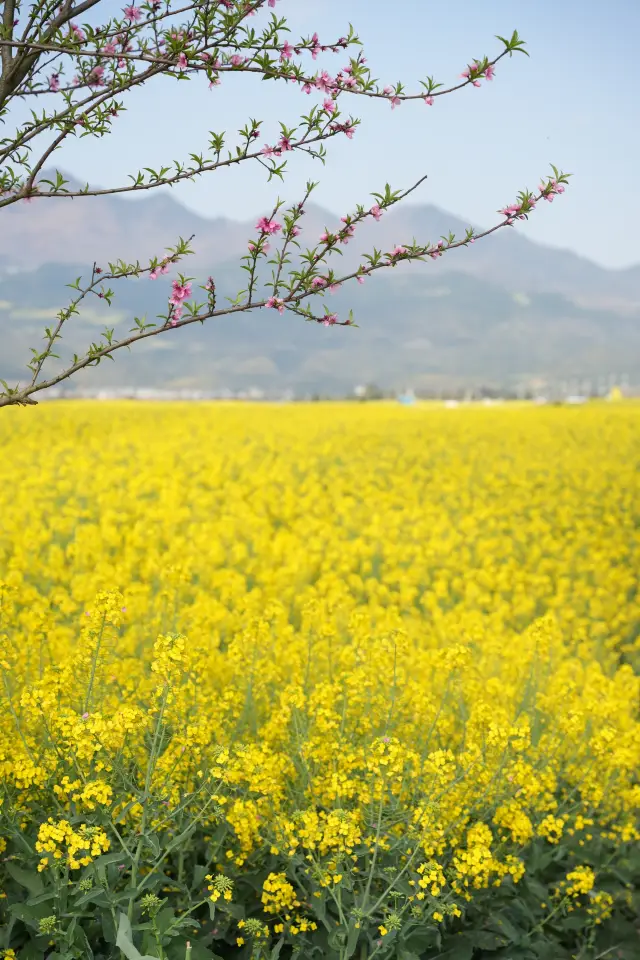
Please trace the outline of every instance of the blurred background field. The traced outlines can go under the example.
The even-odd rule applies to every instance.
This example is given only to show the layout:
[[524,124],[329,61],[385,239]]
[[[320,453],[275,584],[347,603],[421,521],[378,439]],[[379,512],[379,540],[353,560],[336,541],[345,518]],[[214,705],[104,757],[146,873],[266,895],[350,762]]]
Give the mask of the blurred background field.
[[542,613],[552,612],[566,633],[595,640],[626,657],[636,642],[640,608],[635,589],[639,536],[639,405],[632,403],[561,408],[512,404],[490,408],[331,403],[311,405],[72,403],[42,407],[36,420],[23,410],[11,411],[1,422],[0,551],[3,579],[23,595],[21,625],[28,634],[41,617],[55,622],[65,642],[74,635],[78,618],[98,590],[119,589],[127,598],[126,631],[153,640],[154,630],[173,628],[225,637],[272,599],[284,605],[293,623],[310,597],[343,609],[362,608],[374,623],[398,622],[420,636],[454,636],[465,629],[465,618],[510,637]]

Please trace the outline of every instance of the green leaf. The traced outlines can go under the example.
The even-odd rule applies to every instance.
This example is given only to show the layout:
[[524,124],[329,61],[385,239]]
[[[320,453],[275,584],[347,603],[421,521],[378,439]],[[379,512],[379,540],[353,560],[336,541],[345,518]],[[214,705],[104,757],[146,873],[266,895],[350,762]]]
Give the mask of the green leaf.
[[79,899],[75,901],[75,906],[81,906],[92,902],[97,904],[97,905],[106,907],[110,904],[108,898],[104,889],[100,888],[96,888],[82,895]]
[[34,940],[30,940],[25,946],[20,948],[20,956],[21,960],[42,960],[48,950],[48,946],[39,946]]
[[281,937],[273,948],[270,955],[270,960],[278,960],[279,955],[281,950],[284,943],[284,937]]
[[488,951],[494,951],[507,944],[506,938],[486,931],[474,931],[468,935],[472,941],[474,947]]
[[35,871],[29,871],[24,869],[9,861],[6,865],[7,871],[12,878],[22,886],[28,889],[31,894],[35,896],[42,893],[44,889],[44,884],[41,875]]
[[56,899],[57,895],[56,891],[47,891],[37,896],[31,897],[27,900],[27,905],[34,905]]
[[132,934],[130,922],[125,914],[121,913],[119,916],[118,929],[116,941],[116,945],[128,960],[158,960],[158,958],[147,955],[142,956],[133,943],[132,938]]
[[192,889],[200,889],[203,885],[205,876],[207,872],[207,867],[202,865],[196,865],[193,874]]
[[442,960],[472,960],[473,952],[473,944],[459,934],[456,942],[452,947],[451,946],[443,956]]
[[117,935],[115,926],[112,917],[107,912],[103,912],[101,917],[102,933],[106,943],[115,944]]
[[347,938],[347,942],[344,956],[347,960],[355,953],[360,935],[360,928],[356,926],[356,919],[351,919],[349,923]]
[[[158,929],[161,934],[164,934],[173,923],[175,919],[175,914],[173,909],[169,907],[164,907],[156,914],[155,921]],[[194,926],[192,922],[190,926]],[[176,928],[176,934],[177,932],[177,926]]]
[[498,935],[502,934],[509,939],[512,943],[517,944],[521,941],[522,932],[514,925],[504,913],[498,913],[492,917],[489,925]]
[[43,904],[33,905],[14,903],[8,908],[12,915],[21,920],[27,925],[37,930],[39,927],[39,920],[46,916],[50,915],[51,908]]

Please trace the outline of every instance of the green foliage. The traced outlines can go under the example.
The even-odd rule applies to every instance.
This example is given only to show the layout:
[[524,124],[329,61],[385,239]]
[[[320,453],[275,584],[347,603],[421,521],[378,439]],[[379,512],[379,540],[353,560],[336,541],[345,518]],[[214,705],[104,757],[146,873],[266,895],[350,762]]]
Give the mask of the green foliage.
[[[38,872],[27,852],[35,839],[26,831],[21,843],[9,844],[0,871],[2,885],[0,951],[23,960],[172,960],[271,960],[304,957],[343,960],[353,957],[392,960],[592,960],[611,956],[617,960],[638,960],[640,856],[631,844],[626,851],[598,839],[584,845],[571,841],[551,847],[540,838],[529,846],[524,878],[479,890],[454,914],[445,896],[428,894],[419,902],[396,855],[394,864],[380,850],[377,860],[370,856],[371,884],[368,894],[347,873],[339,884],[329,888],[309,879],[303,857],[278,854],[257,857],[231,873],[232,899],[211,899],[208,871],[220,838],[206,837],[196,830],[183,846],[163,849],[153,832],[143,838],[139,878],[132,888],[133,866],[121,852],[103,854],[79,872],[63,868]],[[264,912],[259,898],[268,874],[281,872],[303,900],[302,907],[316,927],[293,935],[283,913],[279,918]],[[592,865],[600,897],[604,891],[611,908],[599,914],[594,890],[583,896],[561,895],[563,879],[576,861]],[[381,892],[385,900],[379,909],[371,911],[371,901],[379,902]],[[283,935],[278,920],[290,929]]]

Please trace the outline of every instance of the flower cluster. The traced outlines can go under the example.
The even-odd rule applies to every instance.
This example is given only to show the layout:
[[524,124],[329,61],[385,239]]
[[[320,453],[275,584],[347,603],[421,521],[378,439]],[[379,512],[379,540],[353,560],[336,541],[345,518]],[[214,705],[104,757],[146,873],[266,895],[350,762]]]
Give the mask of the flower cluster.
[[42,871],[56,861],[63,861],[72,870],[78,870],[92,862],[92,860],[110,849],[110,842],[104,830],[82,823],[75,830],[68,820],[55,821],[50,817],[46,822],[40,825],[35,850],[46,855],[41,858],[38,869]]

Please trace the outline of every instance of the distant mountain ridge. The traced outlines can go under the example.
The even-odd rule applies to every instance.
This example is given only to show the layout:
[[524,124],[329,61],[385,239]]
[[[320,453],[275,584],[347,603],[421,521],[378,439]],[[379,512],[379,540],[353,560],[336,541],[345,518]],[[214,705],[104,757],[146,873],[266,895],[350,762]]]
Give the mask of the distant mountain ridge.
[[[95,197],[24,201],[3,210],[0,237],[0,264],[31,270],[47,263],[78,263],[119,259],[136,260],[160,254],[179,237],[195,234],[193,255],[188,262],[199,268],[214,265],[245,253],[248,240],[255,235],[256,218],[243,222],[221,217],[205,218],[183,206],[170,194],[151,190],[133,200],[118,194]],[[526,292],[554,291],[573,298],[589,297],[589,302],[620,308],[640,306],[640,264],[613,271],[570,251],[551,248],[506,228],[469,248],[459,250],[429,265],[432,273],[463,272]],[[400,204],[386,213],[378,223],[370,221],[359,227],[355,238],[344,250],[345,265],[358,261],[359,255],[375,246],[388,249],[401,242],[435,240],[451,231],[460,237],[470,224],[434,205]],[[309,203],[303,222],[302,240],[311,246],[326,226],[338,225],[338,216],[319,206]],[[85,186],[67,174],[68,190]],[[51,178],[52,171],[42,173],[42,178]]]
[[[266,310],[163,335],[120,355],[117,362],[87,372],[82,381],[96,383],[242,388],[252,385],[343,391],[358,382],[376,381],[385,386],[426,385],[442,382],[504,382],[533,377],[594,376],[614,369],[640,376],[640,265],[620,270],[608,270],[569,251],[551,249],[507,228],[477,243],[423,264],[406,264],[380,272],[361,286],[350,284],[324,301],[339,313],[353,307],[359,330],[329,330]],[[242,284],[239,262],[255,232],[256,217],[242,223],[224,218],[206,219],[184,207],[170,195],[152,191],[134,202],[117,195],[71,199],[57,198],[18,204],[3,210],[0,237],[0,377],[22,378],[29,346],[37,346],[44,327],[71,294],[66,285],[96,261],[102,266],[117,259],[145,261],[182,237],[193,235],[194,256],[184,259],[182,270],[201,279],[212,272],[221,298],[235,294]],[[362,225],[341,258],[329,261],[336,269],[347,270],[374,246],[386,250],[401,242],[432,242],[450,231],[461,237],[469,224],[432,205],[398,205],[379,220]],[[99,332],[99,322],[109,323],[119,336],[132,325],[133,315],[155,316],[166,304],[166,277],[153,282],[144,279],[117,284],[113,309],[96,301],[75,318],[63,345],[85,347]],[[324,228],[338,226],[336,214],[310,204],[303,219],[302,246],[313,245]]]

